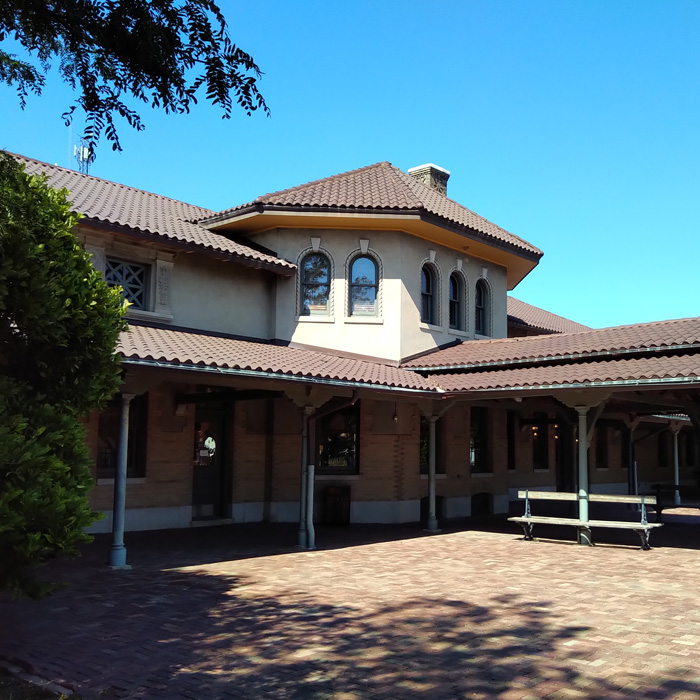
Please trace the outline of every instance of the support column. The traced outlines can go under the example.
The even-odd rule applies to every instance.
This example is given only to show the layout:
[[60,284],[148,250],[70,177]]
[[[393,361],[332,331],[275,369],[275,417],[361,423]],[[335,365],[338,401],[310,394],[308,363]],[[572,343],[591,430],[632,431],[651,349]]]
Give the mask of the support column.
[[673,455],[674,477],[674,506],[681,506],[681,501],[679,488],[680,484],[679,473],[679,452],[678,437],[680,429],[680,426],[672,424],[671,429],[673,437]]
[[438,523],[436,515],[436,425],[438,418],[436,415],[427,417],[429,427],[428,462],[428,503],[429,509],[427,525],[427,531],[433,533],[439,532]]
[[298,536],[298,545],[302,548],[306,548],[308,540],[307,521],[307,510],[308,454],[308,443],[309,421],[310,415],[308,408],[304,408],[302,419],[302,440],[301,463],[300,505],[300,514]]
[[[589,407],[576,407],[578,415],[578,478],[579,492],[578,490],[579,518],[582,521],[588,521],[589,517],[588,506],[589,506],[588,495],[589,486],[588,481],[588,433],[587,418]],[[580,528],[578,538],[579,544],[588,545],[592,544],[590,529],[586,529]]]
[[309,463],[307,469],[307,473],[308,481],[306,493],[307,499],[306,511],[307,531],[307,549],[311,550],[315,549],[315,530],[313,522],[314,515],[315,475],[315,464]]
[[131,567],[126,564],[127,551],[124,543],[124,531],[127,471],[129,415],[130,404],[134,397],[134,394],[121,394],[120,426],[117,461],[114,483],[113,518],[112,535],[112,544],[109,557],[109,566],[113,569],[127,569]]

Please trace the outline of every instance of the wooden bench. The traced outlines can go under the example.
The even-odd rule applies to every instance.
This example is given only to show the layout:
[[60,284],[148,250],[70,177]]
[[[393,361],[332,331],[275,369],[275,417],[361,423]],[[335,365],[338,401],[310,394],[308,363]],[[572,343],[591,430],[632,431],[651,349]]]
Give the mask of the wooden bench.
[[583,535],[592,544],[590,537],[590,529],[596,527],[635,531],[641,537],[641,550],[647,550],[651,549],[649,542],[650,531],[654,528],[662,526],[662,523],[647,523],[646,506],[656,504],[655,496],[588,494],[588,502],[628,504],[641,505],[640,521],[581,520],[576,518],[541,516],[531,515],[530,500],[567,501],[579,501],[578,493],[518,490],[518,498],[525,499],[525,511],[524,516],[509,518],[509,521],[517,522],[523,528],[525,540],[533,540],[533,529],[535,524],[566,525],[575,527],[579,536]]
[[[677,487],[672,484],[654,484],[656,503],[656,518],[657,522],[662,522],[662,514],[664,509],[681,508],[693,508],[700,509],[700,491],[697,485],[680,485]],[[675,493],[677,489],[680,497],[680,504],[675,504]]]

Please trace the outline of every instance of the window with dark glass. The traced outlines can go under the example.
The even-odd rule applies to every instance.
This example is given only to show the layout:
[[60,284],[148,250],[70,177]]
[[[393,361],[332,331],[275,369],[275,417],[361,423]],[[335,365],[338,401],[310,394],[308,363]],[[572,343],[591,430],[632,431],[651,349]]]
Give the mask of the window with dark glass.
[[463,286],[458,274],[451,274],[449,281],[449,328],[463,331],[463,307],[462,303],[463,295]]
[[487,409],[479,407],[472,407],[470,413],[470,434],[469,457],[471,471],[475,473],[483,473],[491,471],[491,465],[488,456],[488,413]]
[[514,471],[516,468],[516,415],[514,411],[510,410],[507,413],[507,467],[509,471]]
[[122,290],[122,296],[136,309],[146,310],[148,305],[148,282],[150,266],[110,258],[106,258],[105,265],[105,280],[109,286],[120,286]]
[[421,321],[425,323],[432,324],[436,324],[435,278],[435,274],[432,268],[428,265],[424,265],[421,272]]
[[301,283],[301,294],[300,315],[327,315],[329,311],[330,273],[330,262],[325,255],[318,253],[311,253],[304,257],[300,265]]
[[[428,474],[429,470],[429,434],[430,430],[428,418],[421,416],[420,419],[420,474]],[[435,452],[436,466],[436,474],[445,474],[445,466],[442,451],[443,440],[442,435],[442,420],[438,419],[435,428],[436,448]]]
[[488,292],[486,284],[482,279],[476,282],[475,293],[475,333],[481,335],[489,335],[488,320]]
[[[110,402],[99,415],[98,424],[98,443],[96,469],[98,479],[115,477],[117,461],[122,402],[119,396]],[[130,404],[127,458],[127,477],[145,477],[146,465],[146,445],[148,410],[148,394],[142,394],[133,398]]]
[[657,458],[659,467],[668,467],[671,463],[671,440],[669,431],[665,430],[657,435]]
[[549,421],[546,413],[537,412],[534,416],[532,427],[532,450],[533,468],[537,470],[547,470],[549,467],[549,442],[548,438],[549,432],[548,427]]
[[696,465],[696,458],[697,442],[695,433],[693,429],[685,430],[684,432],[685,465],[691,467]]
[[377,316],[378,276],[377,262],[368,256],[361,256],[354,259],[351,265],[350,271],[349,294],[349,316]]
[[316,423],[316,469],[318,474],[359,474],[359,402],[354,405],[341,409],[319,419]]
[[599,425],[596,429],[596,469],[608,468],[608,430],[606,425]]

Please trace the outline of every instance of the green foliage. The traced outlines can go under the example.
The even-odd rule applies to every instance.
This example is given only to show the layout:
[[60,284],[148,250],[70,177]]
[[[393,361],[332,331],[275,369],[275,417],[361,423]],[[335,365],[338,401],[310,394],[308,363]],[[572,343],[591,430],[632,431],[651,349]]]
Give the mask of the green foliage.
[[124,306],[118,289],[109,289],[72,233],[77,217],[70,210],[66,191],[50,190],[42,177],[26,175],[18,162],[0,153],[0,589],[37,596],[47,589],[35,579],[34,569],[56,553],[75,554],[77,544],[87,539],[82,529],[96,520],[85,499],[92,482],[81,416],[101,405],[119,389],[120,373],[114,350],[120,332],[124,327]]
[[124,102],[128,96],[169,112],[188,113],[201,88],[209,101],[221,107],[224,118],[229,118],[235,101],[248,115],[258,109],[269,112],[255,81],[262,75],[253,58],[232,43],[225,20],[216,3],[210,0],[0,0],[0,41],[12,36],[29,52],[35,62],[31,63],[0,49],[0,81],[16,86],[23,108],[29,91],[40,94],[52,61],[57,59],[61,77],[80,94],[63,116],[69,124],[77,106],[85,112],[87,124],[83,135],[92,155],[103,131],[115,150],[121,150],[114,120],[119,115],[138,131],[144,128],[139,115]]

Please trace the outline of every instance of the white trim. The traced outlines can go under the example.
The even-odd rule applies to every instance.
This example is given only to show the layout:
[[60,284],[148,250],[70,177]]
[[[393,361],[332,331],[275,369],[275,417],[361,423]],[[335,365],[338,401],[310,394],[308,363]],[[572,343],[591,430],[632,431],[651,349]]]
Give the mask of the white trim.
[[351,317],[345,317],[343,320],[344,323],[349,324],[358,324],[377,325],[381,325],[384,323],[384,319],[382,317],[366,316],[355,316]]
[[310,315],[308,316],[299,316],[295,317],[295,322],[300,323],[335,323],[335,318],[331,316],[325,315],[318,315],[314,316]]

